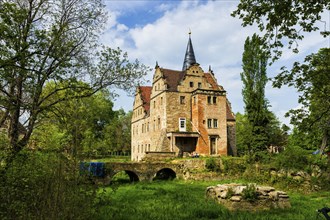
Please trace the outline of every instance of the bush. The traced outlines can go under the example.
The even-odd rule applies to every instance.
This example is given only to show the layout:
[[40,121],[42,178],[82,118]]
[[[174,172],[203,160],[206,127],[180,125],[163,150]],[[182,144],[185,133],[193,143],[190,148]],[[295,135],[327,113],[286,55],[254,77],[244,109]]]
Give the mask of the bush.
[[255,184],[248,184],[244,190],[243,188],[242,194],[242,198],[248,201],[252,202],[257,200],[258,195],[257,193]]
[[218,164],[216,159],[212,157],[206,159],[205,167],[208,171],[219,172],[220,170],[220,165]]
[[308,156],[308,152],[305,150],[297,146],[291,146],[287,148],[287,149],[277,156],[275,163],[278,168],[288,169],[299,170],[303,170],[308,169],[309,163]]
[[59,153],[44,153],[33,151],[22,151],[8,169],[0,178],[0,219],[88,219],[92,217],[94,213],[94,203],[96,195],[96,186],[89,184],[88,180],[79,175],[78,164]]
[[246,157],[222,157],[221,160],[222,158],[223,167],[223,171],[229,174],[237,175],[238,174],[243,174],[247,167]]

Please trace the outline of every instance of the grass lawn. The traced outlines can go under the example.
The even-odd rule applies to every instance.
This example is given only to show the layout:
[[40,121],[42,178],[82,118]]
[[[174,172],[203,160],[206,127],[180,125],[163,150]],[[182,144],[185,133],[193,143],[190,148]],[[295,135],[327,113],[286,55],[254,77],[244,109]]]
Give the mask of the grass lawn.
[[206,199],[205,192],[207,186],[219,184],[220,182],[189,181],[176,180],[172,181],[158,181],[149,183],[143,182],[132,184],[124,184],[120,185],[113,191],[110,187],[106,188],[100,192],[101,201],[106,201],[97,213],[96,219],[131,220],[146,220],[150,219],[155,220],[179,220],[184,219],[188,220],[201,219],[231,219],[235,220],[242,219],[246,220],[250,219],[253,220],[262,219],[266,220],[279,219],[297,220],[304,219],[309,220],[318,219],[322,219],[321,217],[317,218],[316,210],[326,206],[330,206],[330,192],[320,192],[308,194],[304,194],[293,192],[288,192],[292,208],[285,210],[280,209],[276,210],[255,212],[256,213],[243,211],[231,212],[225,208],[211,200]]

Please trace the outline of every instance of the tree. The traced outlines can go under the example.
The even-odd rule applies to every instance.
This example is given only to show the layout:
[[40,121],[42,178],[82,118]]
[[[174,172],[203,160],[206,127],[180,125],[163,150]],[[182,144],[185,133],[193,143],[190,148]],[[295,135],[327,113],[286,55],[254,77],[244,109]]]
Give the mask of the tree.
[[242,90],[243,100],[245,104],[245,108],[246,116],[251,126],[253,138],[250,144],[253,146],[249,146],[249,151],[258,151],[264,148],[267,142],[266,133],[265,129],[269,122],[269,117],[268,105],[267,101],[265,97],[265,88],[267,81],[266,69],[267,65],[268,55],[266,51],[262,49],[262,40],[255,33],[250,40],[249,36],[245,42],[243,56],[242,60],[243,64],[243,71],[241,74],[241,78],[243,82],[243,88]]
[[[259,29],[263,33],[264,47],[271,49],[274,53],[273,60],[278,59],[281,55],[281,48],[284,47],[284,42],[288,42],[288,46],[293,49],[294,52],[298,52],[298,42],[303,39],[305,33],[319,31],[318,22],[327,23],[321,20],[321,14],[326,10],[330,10],[330,1],[310,1],[306,0],[288,1],[241,0],[237,8],[232,14],[232,16],[238,16],[242,21],[242,26],[257,24]],[[291,122],[298,126],[295,131],[303,135],[308,134],[314,141],[316,136],[318,136],[323,149],[327,144],[329,135],[328,133],[329,121],[328,117],[327,100],[324,96],[324,91],[321,90],[327,90],[326,84],[329,84],[328,76],[321,74],[324,78],[315,77],[312,73],[317,73],[314,69],[323,66],[327,67],[326,59],[323,59],[323,64],[317,64],[319,59],[315,58],[311,63],[314,55],[306,56],[305,62],[310,62],[306,64],[295,63],[292,70],[288,71],[284,66],[282,72],[276,77],[273,83],[273,87],[280,87],[283,85],[293,86],[297,88],[299,92],[308,96],[300,96],[298,101],[304,107],[297,110],[291,110],[286,116],[292,116]],[[330,31],[324,31],[320,34],[324,37],[330,36]],[[328,56],[326,52],[321,52],[318,57]],[[317,83],[321,83],[319,94],[317,93]],[[322,132],[316,131],[321,128]],[[317,127],[318,122],[321,127]],[[311,74],[307,73],[311,70]],[[324,133],[321,135],[317,134]]]
[[288,136],[289,136],[288,132],[290,129],[287,125],[283,124],[281,126],[281,123],[274,113],[270,111],[269,110],[268,115],[269,122],[267,125],[265,129],[266,130],[267,138],[267,146],[273,145],[274,146],[282,147],[287,145],[288,140]]
[[126,152],[130,151],[131,147],[131,123],[132,111],[125,113],[124,109],[119,109],[116,113],[116,119],[104,129],[106,130],[105,135],[104,144],[109,147],[113,150],[122,152]]
[[[98,44],[98,36],[106,20],[106,14],[101,0],[2,0],[0,4],[0,30],[1,34],[0,45],[0,109],[3,113],[0,118],[0,128],[5,122],[9,122],[9,131],[10,151],[5,163],[8,167],[15,157],[27,144],[38,120],[39,115],[58,103],[82,97],[87,97],[106,87],[115,86],[125,89],[131,89],[140,83],[148,68],[137,61],[129,62],[127,54],[118,49],[111,49]],[[53,89],[46,92],[44,89],[47,82],[51,82],[55,85]],[[20,122],[26,127],[23,136],[19,132]],[[59,92],[66,93],[65,97],[57,96]],[[75,82],[84,81],[83,85]],[[67,86],[60,84],[65,81]],[[53,97],[62,97],[57,99]]]
[[321,48],[317,54],[313,54],[306,57],[304,63],[295,62],[290,72],[284,68],[282,73],[277,76],[274,85],[279,88],[283,85],[294,86],[300,94],[298,102],[301,104],[301,108],[290,110],[287,114],[287,116],[291,116],[291,123],[297,126],[298,131],[302,132],[311,136],[313,140],[316,135],[322,150],[328,145],[330,134],[330,73],[330,48]]
[[247,118],[246,114],[242,114],[238,112],[238,113],[235,114],[236,118],[237,146],[238,155],[244,155],[249,153],[251,149],[251,144],[253,141],[253,136],[252,131],[251,124]]
[[[112,110],[113,104],[109,97],[109,93],[105,90],[102,90],[89,97],[73,99],[53,105],[48,111],[41,114],[38,119],[39,123],[32,135],[33,144],[42,149],[61,149],[72,156],[81,156],[82,150],[82,143],[87,142],[96,147],[97,143],[104,140],[106,126],[116,120],[116,112]],[[68,89],[66,92],[59,92],[54,99],[57,100],[67,96]],[[55,85],[52,83],[48,83],[45,87],[44,91],[53,90],[53,87],[61,85]],[[55,146],[49,143],[49,139],[55,140],[54,141]],[[85,83],[78,82],[81,86]],[[75,93],[78,96],[83,94]],[[64,82],[62,86],[66,86]],[[51,102],[54,100],[48,100]]]
[[[252,147],[255,142],[255,135],[253,134],[252,125],[248,119],[247,114],[242,114],[238,112],[234,115],[236,115],[236,121],[237,143],[238,155],[243,155],[251,153]],[[282,147],[287,145],[288,137],[288,132],[289,128],[284,124],[281,126],[279,121],[273,113],[269,111],[268,113],[269,123],[263,128],[265,132],[264,137],[265,142],[264,143],[265,146],[270,146],[270,145]]]
[[[298,52],[298,41],[304,39],[304,33],[320,30],[316,23],[321,20],[321,15],[324,10],[330,10],[330,2],[321,0],[316,1],[304,0],[298,0],[294,1],[290,0],[284,1],[273,0],[275,1],[253,0],[241,0],[236,10],[232,14],[232,16],[239,17],[242,21],[242,25],[245,26],[256,24],[263,35],[264,45],[274,51],[274,59],[278,59],[281,55],[281,48],[284,47],[283,42],[288,42],[289,48],[292,48],[294,52]],[[320,33],[325,37],[330,35],[330,31],[325,31]]]

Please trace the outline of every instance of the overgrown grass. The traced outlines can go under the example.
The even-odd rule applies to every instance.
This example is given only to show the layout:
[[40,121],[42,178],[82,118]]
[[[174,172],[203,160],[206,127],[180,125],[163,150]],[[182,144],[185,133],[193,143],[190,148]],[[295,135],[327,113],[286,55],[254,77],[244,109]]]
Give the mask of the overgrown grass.
[[176,180],[174,181],[161,181],[149,183],[124,184],[115,190],[108,188],[100,194],[101,200],[109,199],[110,203],[100,208],[98,213],[95,219],[121,219],[125,220],[148,219],[170,220],[175,219],[187,219],[191,220],[196,219],[242,219],[246,220],[251,219],[255,220],[260,219],[270,220],[275,219],[288,219],[292,220],[309,219],[316,219],[316,210],[324,206],[330,206],[330,199],[329,201],[330,192],[319,192],[306,195],[289,192],[292,208],[285,210],[277,210],[254,212],[241,211],[231,212],[222,206],[205,197],[205,191],[207,186],[219,184],[220,182],[189,181],[189,182]]

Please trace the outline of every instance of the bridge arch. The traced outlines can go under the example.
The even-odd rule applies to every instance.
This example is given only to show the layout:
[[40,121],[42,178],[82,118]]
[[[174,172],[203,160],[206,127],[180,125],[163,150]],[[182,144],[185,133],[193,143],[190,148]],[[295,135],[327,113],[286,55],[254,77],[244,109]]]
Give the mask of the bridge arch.
[[118,174],[121,172],[125,172],[128,176],[130,180],[130,182],[136,182],[140,181],[140,179],[138,175],[133,171],[129,170],[118,170],[118,171],[114,173],[111,175],[111,179],[112,179]]
[[173,169],[169,168],[163,168],[159,170],[158,170],[155,175],[153,179],[154,180],[171,180],[176,178],[176,173]]

